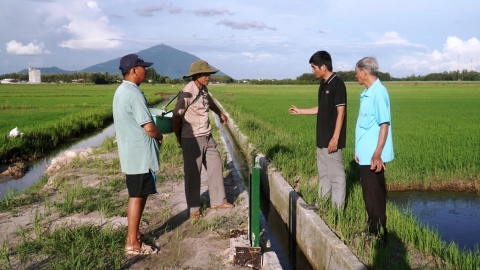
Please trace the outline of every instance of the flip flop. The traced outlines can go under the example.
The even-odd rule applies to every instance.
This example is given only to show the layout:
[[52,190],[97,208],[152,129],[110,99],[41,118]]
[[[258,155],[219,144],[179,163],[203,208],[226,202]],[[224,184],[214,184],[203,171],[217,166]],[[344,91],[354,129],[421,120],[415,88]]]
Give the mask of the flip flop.
[[151,254],[158,253],[158,249],[155,248],[147,245],[143,245],[143,243],[140,248],[136,248],[132,246],[124,248],[127,255],[147,255]]
[[140,238],[139,236],[138,241],[152,241],[152,242],[156,240],[156,237],[152,235],[148,234],[140,234]]
[[236,207],[233,204],[229,203],[224,203],[226,204],[216,206],[212,205],[211,204],[211,209],[230,209]]
[[203,216],[200,211],[195,211],[197,212],[191,212],[190,214],[190,218],[197,219],[199,219],[203,217]]

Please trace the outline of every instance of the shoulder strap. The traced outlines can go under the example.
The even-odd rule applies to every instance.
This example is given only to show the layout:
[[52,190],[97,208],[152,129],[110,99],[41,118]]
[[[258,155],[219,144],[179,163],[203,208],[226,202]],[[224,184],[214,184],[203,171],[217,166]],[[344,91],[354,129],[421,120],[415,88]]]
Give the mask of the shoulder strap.
[[[163,116],[171,112],[173,112],[173,110],[167,111],[167,108],[170,104],[174,100],[178,97],[181,92],[181,90],[174,98],[170,100],[170,101],[164,108],[164,112],[162,112],[162,116]],[[184,116],[185,114],[188,109],[188,107],[189,107],[193,104],[199,99],[201,95],[201,91],[200,90],[198,94],[192,103],[187,106],[187,108],[185,109]]]
[[195,103],[200,97],[203,90],[199,90],[199,93],[198,94],[192,103],[189,104],[185,110],[185,111],[183,115],[185,115],[189,107]]

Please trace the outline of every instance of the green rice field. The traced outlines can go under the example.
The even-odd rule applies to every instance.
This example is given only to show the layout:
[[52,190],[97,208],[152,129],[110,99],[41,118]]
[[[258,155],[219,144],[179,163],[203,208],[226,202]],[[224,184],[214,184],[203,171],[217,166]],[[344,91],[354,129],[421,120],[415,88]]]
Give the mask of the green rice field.
[[[398,82],[385,84],[390,94],[392,109],[392,125],[395,154],[395,160],[387,165],[387,184],[390,190],[441,190],[478,191],[480,184],[480,115],[477,110],[480,99],[480,83],[412,83]],[[315,151],[315,135],[316,115],[289,115],[288,109],[292,104],[304,109],[317,106],[318,85],[284,86],[263,86],[243,84],[211,85],[209,90],[231,116],[242,131],[257,148],[268,157],[291,184],[299,183],[299,193],[309,204],[317,201],[317,173]],[[14,157],[34,156],[55,148],[64,141],[81,135],[90,130],[100,128],[112,122],[111,106],[116,85],[44,84],[40,85],[0,85],[0,162],[5,162]],[[356,83],[347,83],[348,104],[347,109],[347,146],[343,151],[343,155],[347,177],[347,203],[344,211],[339,212],[330,207],[329,202],[319,202],[320,209],[319,214],[346,244],[353,248],[362,262],[372,269],[410,269],[410,262],[396,262],[394,258],[400,245],[407,249],[408,256],[416,252],[447,262],[445,269],[475,269],[480,266],[480,251],[461,251],[453,242],[449,244],[444,243],[435,231],[420,225],[413,217],[403,214],[390,202],[387,207],[391,243],[385,248],[369,250],[355,242],[354,233],[365,229],[366,217],[359,180],[358,165],[353,162],[354,146],[354,129],[359,107],[359,96],[364,88]],[[160,102],[163,96],[181,91],[182,86],[141,84],[150,105]],[[24,137],[8,138],[9,131],[17,126]]]
[[[4,162],[17,157],[28,157],[40,155],[56,147],[64,141],[81,135],[87,131],[102,127],[112,122],[112,101],[117,85],[54,84],[16,84],[14,85],[0,85],[0,162]],[[154,104],[162,100],[162,96],[158,94],[161,88],[168,90],[167,86],[155,85],[141,85],[149,103]],[[9,138],[9,132],[17,126],[19,131],[24,133],[23,137]]]
[[[269,158],[292,186],[298,183],[298,191],[308,204],[319,202],[319,215],[349,247],[353,248],[361,261],[371,269],[412,269],[420,266],[413,258],[431,258],[430,262],[421,263],[420,269],[435,269],[444,263],[443,269],[478,269],[480,265],[480,250],[468,251],[462,250],[453,242],[446,244],[435,230],[421,224],[411,215],[406,215],[391,203],[387,203],[387,216],[389,220],[389,243],[385,246],[374,244],[370,249],[365,247],[354,234],[366,230],[367,218],[360,185],[358,166],[354,161],[354,132],[359,106],[359,96],[363,89],[359,84],[349,83],[347,87],[347,147],[343,151],[347,180],[347,197],[344,212],[331,207],[331,202],[317,201],[317,172],[315,152],[316,115],[289,115],[288,108],[292,105],[302,108],[316,107],[318,86],[270,86],[230,85],[209,87],[212,92],[242,131],[257,148]],[[386,83],[391,98],[392,127],[395,155],[395,160],[387,165],[386,177],[389,190],[439,190],[478,191],[480,176],[480,116],[477,112],[480,98],[480,83],[406,83]]]
[[[480,178],[480,117],[478,106],[480,99],[480,83],[386,83],[391,101],[392,127],[395,160],[387,165],[387,179],[390,189],[436,189],[449,188],[454,180],[456,184],[450,188],[465,188],[476,189],[472,187]],[[316,115],[289,115],[288,108],[292,105],[302,108],[317,107],[317,98],[318,86],[266,86],[242,85],[210,86],[210,90],[232,117],[245,135],[268,156],[288,180],[292,183],[294,178],[309,179],[317,175],[315,149]],[[355,83],[347,83],[347,147],[343,151],[344,161],[347,171],[356,170],[353,163],[354,147],[354,132],[359,106],[359,96],[364,87]]]

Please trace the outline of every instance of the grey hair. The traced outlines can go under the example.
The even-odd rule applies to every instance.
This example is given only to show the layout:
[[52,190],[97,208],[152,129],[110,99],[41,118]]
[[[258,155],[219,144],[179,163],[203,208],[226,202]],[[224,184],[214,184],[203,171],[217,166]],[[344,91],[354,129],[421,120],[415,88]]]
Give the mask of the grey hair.
[[365,69],[370,74],[376,76],[378,75],[379,67],[377,60],[373,57],[365,57],[363,58],[357,62],[356,67],[358,67],[360,69]]

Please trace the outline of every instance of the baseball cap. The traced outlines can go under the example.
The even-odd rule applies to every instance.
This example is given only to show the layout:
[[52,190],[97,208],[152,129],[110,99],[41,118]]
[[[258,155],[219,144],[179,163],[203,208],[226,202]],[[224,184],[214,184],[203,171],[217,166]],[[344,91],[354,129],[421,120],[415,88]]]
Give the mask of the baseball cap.
[[127,71],[132,68],[136,66],[139,66],[148,67],[154,64],[150,62],[144,62],[144,60],[139,56],[135,54],[128,54],[121,58],[120,63],[119,69],[123,71]]

